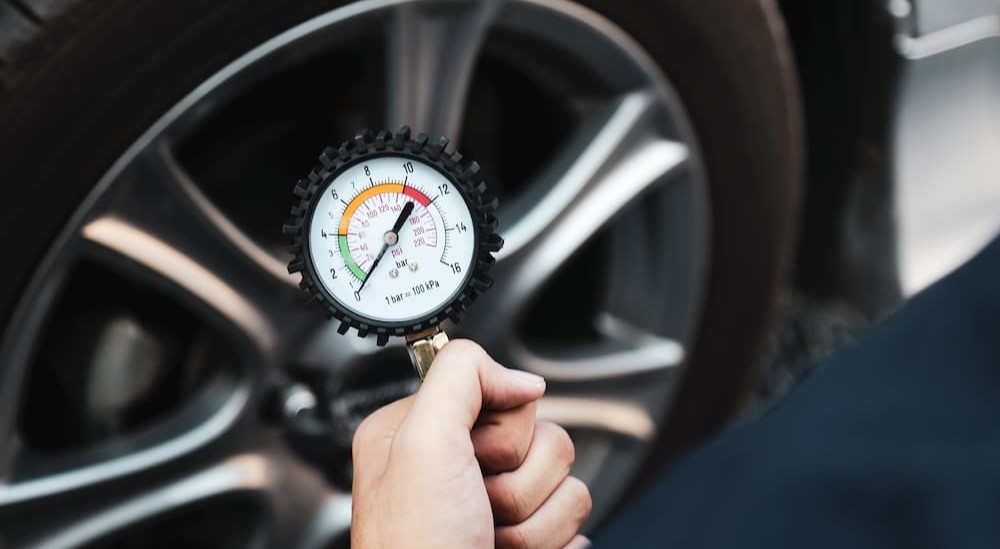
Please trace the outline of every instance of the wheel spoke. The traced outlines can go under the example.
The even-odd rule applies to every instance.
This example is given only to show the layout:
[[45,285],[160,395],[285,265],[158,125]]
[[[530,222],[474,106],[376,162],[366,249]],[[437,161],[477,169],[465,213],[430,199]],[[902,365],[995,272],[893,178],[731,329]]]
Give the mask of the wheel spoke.
[[347,546],[349,541],[349,528],[352,517],[351,499],[349,495],[337,494],[326,497],[319,505],[308,526],[303,529],[298,546],[303,549],[329,549],[333,547]]
[[301,300],[294,286],[295,279],[281,271],[280,264],[255,245],[217,210],[197,189],[164,147],[154,147],[138,157],[123,173],[113,193],[107,197],[101,212],[83,226],[81,233],[87,249],[127,274],[155,279],[157,283],[164,283],[195,310],[208,310],[224,327],[233,329],[265,356],[273,354],[279,339],[279,329],[288,326],[289,319],[294,317]]
[[540,401],[537,414],[540,420],[549,421],[559,424],[568,429],[578,429],[607,432],[620,436],[641,441],[649,440],[655,433],[655,423],[649,413],[642,407],[632,402],[592,396],[547,396]]
[[504,346],[515,332],[515,325],[530,303],[566,262],[611,221],[620,210],[656,186],[673,178],[687,166],[688,150],[684,145],[661,137],[656,125],[660,113],[651,91],[642,90],[622,97],[614,106],[584,122],[579,133],[526,194],[501,213],[501,225],[506,243],[498,258],[494,274],[499,289],[484,295],[485,304],[477,306],[466,325],[472,327],[472,331],[495,347]]
[[386,112],[390,127],[406,124],[433,137],[446,134],[454,143],[458,141],[468,90],[482,43],[502,4],[500,0],[478,0],[471,2],[406,2],[393,11],[387,36],[387,77]]
[[617,378],[677,368],[683,363],[685,354],[682,345],[675,341],[649,333],[606,314],[601,314],[594,321],[599,334],[595,340],[584,344],[560,344],[543,350],[525,344],[515,337],[510,345],[510,359],[513,364],[551,379],[563,381],[588,381]]
[[243,384],[234,385],[232,379],[222,376],[212,382],[181,410],[146,429],[128,436],[110,439],[91,447],[58,453],[42,452],[14,443],[14,465],[6,478],[10,484],[0,484],[0,509],[10,505],[55,499],[64,494],[76,492],[100,494],[108,486],[115,486],[132,475],[171,469],[172,464],[192,458],[200,450],[228,436],[244,411],[249,397],[249,387]]
[[[84,490],[25,500],[16,498],[16,489],[0,486],[0,520],[8,526],[5,540],[16,546],[27,545],[49,548],[76,547],[104,539],[151,521],[229,496],[239,496],[260,506],[261,518],[268,514],[273,517],[273,535],[286,540],[298,539],[302,534],[300,530],[309,523],[309,516],[292,516],[292,510],[307,508],[326,502],[323,507],[349,506],[349,496],[328,494],[315,474],[299,475],[287,467],[286,459],[262,453],[248,453],[228,457],[219,462],[170,476],[160,481],[156,473],[139,479],[121,479],[94,485]],[[349,517],[326,512],[324,526],[329,536],[342,535],[349,526]],[[256,525],[244,525],[250,532]]]

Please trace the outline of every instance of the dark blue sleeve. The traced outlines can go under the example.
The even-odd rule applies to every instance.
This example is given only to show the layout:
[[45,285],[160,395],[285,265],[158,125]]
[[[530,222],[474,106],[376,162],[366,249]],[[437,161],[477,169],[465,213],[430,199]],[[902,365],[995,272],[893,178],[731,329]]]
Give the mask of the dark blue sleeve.
[[680,461],[668,474],[597,533],[595,547],[739,548],[744,547],[845,548],[1000,547],[1000,238],[965,266],[919,295],[853,345],[837,353],[808,376],[778,407],[759,419],[740,425]]

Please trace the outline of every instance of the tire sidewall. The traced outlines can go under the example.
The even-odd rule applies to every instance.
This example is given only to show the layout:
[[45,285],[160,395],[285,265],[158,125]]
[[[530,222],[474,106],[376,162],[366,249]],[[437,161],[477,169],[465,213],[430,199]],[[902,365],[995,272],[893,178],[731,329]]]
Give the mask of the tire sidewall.
[[769,0],[677,0],[669,2],[623,2],[619,0],[580,0],[620,26],[650,54],[671,83],[688,118],[707,173],[711,222],[711,248],[700,323],[686,373],[660,430],[658,442],[634,486],[642,484],[684,450],[720,429],[740,409],[759,374],[764,342],[771,327],[775,298],[786,282],[795,240],[803,175],[803,123],[793,56],[777,6]]

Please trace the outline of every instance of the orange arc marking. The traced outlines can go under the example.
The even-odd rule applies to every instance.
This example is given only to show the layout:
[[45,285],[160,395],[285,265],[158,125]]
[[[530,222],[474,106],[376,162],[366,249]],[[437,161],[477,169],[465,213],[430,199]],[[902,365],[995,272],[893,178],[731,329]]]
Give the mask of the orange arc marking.
[[373,196],[383,193],[402,193],[412,198],[425,207],[429,205],[431,201],[425,194],[411,187],[396,183],[385,183],[371,187],[360,193],[353,199],[344,212],[339,230],[339,235],[347,235],[350,221],[357,209],[367,200]]
[[402,184],[380,184],[367,189],[356,196],[347,207],[343,215],[339,231],[342,236],[347,234],[350,221],[356,210],[369,198],[381,193],[402,193],[404,188]]

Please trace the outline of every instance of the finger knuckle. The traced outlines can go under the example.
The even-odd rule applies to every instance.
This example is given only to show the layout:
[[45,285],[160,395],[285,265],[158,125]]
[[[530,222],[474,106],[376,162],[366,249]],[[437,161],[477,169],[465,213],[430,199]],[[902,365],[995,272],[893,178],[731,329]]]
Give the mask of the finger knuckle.
[[470,340],[464,339],[451,340],[439,353],[450,360],[457,359],[468,361],[477,361],[485,356],[485,351],[477,344]]
[[473,432],[473,441],[477,455],[483,465],[488,471],[497,473],[511,471],[518,468],[524,461],[527,455],[530,441],[521,436],[509,425],[490,425]]
[[550,440],[553,448],[554,457],[561,466],[568,472],[572,467],[575,462],[575,446],[570,436],[566,430],[556,424],[545,422],[541,422],[536,427],[536,433],[540,428]]
[[520,525],[501,528],[498,532],[496,540],[496,547],[504,549],[532,549],[537,546],[532,543],[530,535],[526,528]]
[[491,478],[494,509],[503,521],[516,524],[526,519],[530,516],[529,506],[521,490],[519,490],[511,475],[501,474]]
[[520,466],[523,462],[526,456],[528,450],[527,443],[523,442],[517,436],[508,436],[501,442],[497,453],[498,457],[501,462],[499,465],[503,466],[505,470],[513,470]]
[[568,488],[571,492],[571,497],[573,504],[573,511],[572,516],[577,524],[582,524],[590,515],[592,508],[592,499],[587,485],[575,477],[567,477]]

